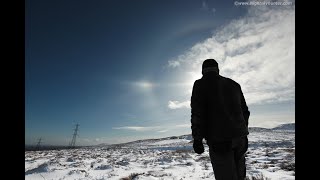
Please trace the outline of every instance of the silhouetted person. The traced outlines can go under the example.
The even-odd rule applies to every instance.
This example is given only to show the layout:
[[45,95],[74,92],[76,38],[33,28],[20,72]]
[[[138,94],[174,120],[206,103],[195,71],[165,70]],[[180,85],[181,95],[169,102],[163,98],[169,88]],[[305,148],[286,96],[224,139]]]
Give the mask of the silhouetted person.
[[202,65],[202,78],[195,81],[193,87],[191,102],[191,125],[193,140],[194,138],[193,148],[196,153],[200,154],[204,152],[204,147],[202,141],[203,137],[206,140],[209,147],[209,153],[214,173],[216,180],[244,180],[246,176],[245,154],[248,148],[248,121],[250,113],[246,104],[240,85],[236,82],[228,78],[219,75],[218,63],[213,59],[206,59]]

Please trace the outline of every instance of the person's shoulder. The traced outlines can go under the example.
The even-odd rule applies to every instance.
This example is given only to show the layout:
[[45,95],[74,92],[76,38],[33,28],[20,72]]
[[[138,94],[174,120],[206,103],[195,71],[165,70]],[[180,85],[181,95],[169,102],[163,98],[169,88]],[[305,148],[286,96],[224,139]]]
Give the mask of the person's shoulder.
[[200,84],[202,79],[198,79],[194,81],[194,86],[197,85],[199,85]]
[[234,80],[230,78],[226,77],[220,75],[221,79],[226,82],[232,85],[236,86],[240,86],[240,84]]

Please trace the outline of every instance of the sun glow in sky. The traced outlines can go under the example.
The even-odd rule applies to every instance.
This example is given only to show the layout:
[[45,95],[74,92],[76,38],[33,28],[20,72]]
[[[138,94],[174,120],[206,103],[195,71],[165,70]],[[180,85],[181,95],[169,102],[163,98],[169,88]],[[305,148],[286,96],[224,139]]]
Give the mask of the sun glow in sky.
[[150,90],[156,85],[150,82],[145,81],[141,81],[139,82],[134,83],[137,87],[148,90]]
[[190,115],[190,98],[194,81],[202,77],[201,68],[203,60],[213,57],[219,63],[220,75],[231,78],[240,84],[251,113],[248,126],[272,127],[284,123],[295,122],[295,4],[283,6],[235,6],[234,1],[194,0],[151,1],[147,0],[133,1],[88,1],[84,0],[54,1],[26,0],[25,58],[26,110],[25,114],[26,144],[35,145],[40,136],[45,144],[67,145],[71,140],[75,124],[80,123],[77,145],[91,145],[103,143],[118,143],[141,139],[187,134],[191,133]]

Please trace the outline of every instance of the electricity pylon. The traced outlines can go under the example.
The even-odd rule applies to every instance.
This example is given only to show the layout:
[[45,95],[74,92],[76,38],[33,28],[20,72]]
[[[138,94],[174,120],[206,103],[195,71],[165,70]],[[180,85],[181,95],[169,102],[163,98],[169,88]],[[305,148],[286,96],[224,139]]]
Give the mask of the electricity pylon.
[[78,129],[79,124],[76,124],[76,128],[73,130],[75,130],[73,136],[73,137],[69,145],[71,147],[69,148],[74,148],[75,146],[76,139],[77,135]]
[[40,150],[40,146],[42,138],[39,138],[36,146],[36,150]]

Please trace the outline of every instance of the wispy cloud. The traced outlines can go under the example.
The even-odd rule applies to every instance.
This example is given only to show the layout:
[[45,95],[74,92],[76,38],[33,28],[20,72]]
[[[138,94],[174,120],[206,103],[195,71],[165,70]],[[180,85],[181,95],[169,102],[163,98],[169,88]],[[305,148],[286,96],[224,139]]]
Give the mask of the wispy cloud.
[[212,12],[213,13],[217,12],[216,11],[216,9],[214,8],[210,8],[207,2],[206,1],[202,1],[202,9],[208,11]]
[[141,131],[149,131],[154,130],[160,128],[157,126],[152,126],[148,127],[140,126],[124,126],[122,127],[114,127],[111,129],[120,130],[126,130]]
[[167,129],[158,131],[156,132],[163,133],[168,132],[168,130]]
[[168,107],[171,109],[175,109],[186,108],[190,108],[190,101],[178,102],[180,101],[169,101],[168,103]]
[[180,62],[172,60],[173,61],[168,61],[168,66],[171,67],[175,68],[176,67],[180,66]]
[[[169,68],[175,68],[179,67],[185,69],[185,72],[198,72],[204,59],[213,58],[218,61],[221,75],[231,78],[240,83],[248,104],[274,103],[294,100],[295,96],[295,6],[289,6],[275,7],[269,6],[250,7],[246,16],[235,20],[215,31],[213,36],[200,43],[196,44],[186,52],[168,61]],[[186,107],[186,104],[175,101],[169,101],[169,108],[174,109]]]
[[208,9],[208,5],[206,1],[202,1],[202,8],[206,10]]
[[190,128],[191,124],[190,123],[188,124],[179,124],[174,127],[181,128]]

